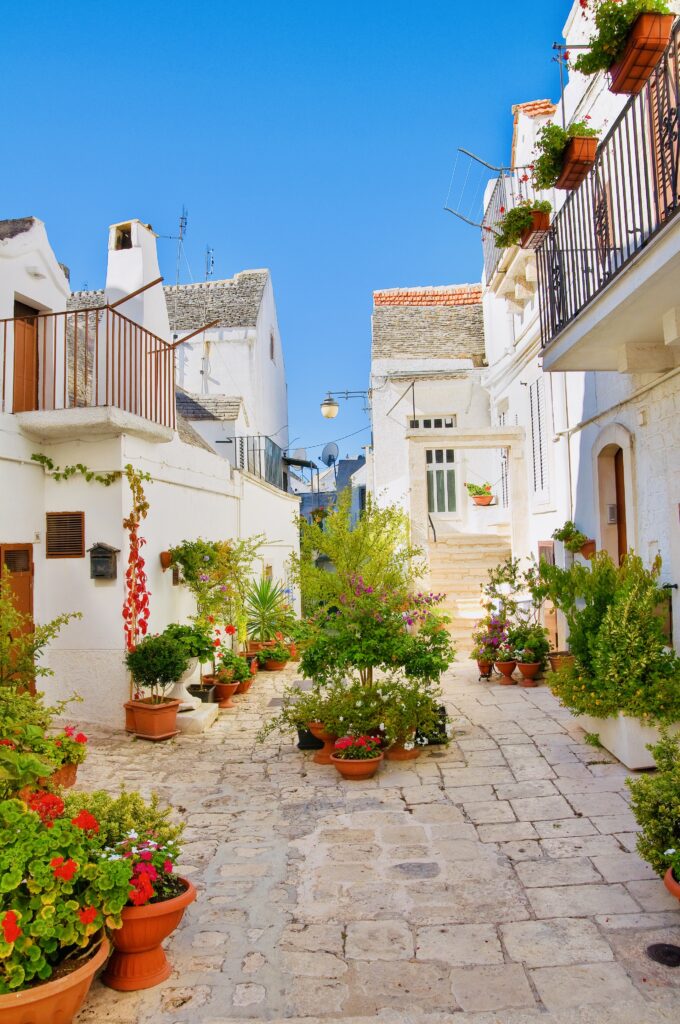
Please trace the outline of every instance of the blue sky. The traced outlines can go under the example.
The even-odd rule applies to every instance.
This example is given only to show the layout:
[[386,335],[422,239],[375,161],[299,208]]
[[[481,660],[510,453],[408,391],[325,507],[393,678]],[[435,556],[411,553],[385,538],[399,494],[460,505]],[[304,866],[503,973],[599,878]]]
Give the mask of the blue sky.
[[[360,401],[345,402],[335,422],[322,421],[317,407],[326,389],[366,388],[370,358],[370,319],[373,289],[479,280],[481,263],[478,233],[443,211],[456,149],[460,144],[493,163],[508,159],[512,103],[558,94],[558,76],[551,49],[568,14],[569,2],[527,0],[516,10],[498,2],[464,4],[438,0],[312,3],[302,0],[247,2],[98,2],[39,0],[3,8],[4,57],[3,79],[16,84],[4,115],[5,154],[0,164],[1,217],[35,215],[44,220],[57,257],[71,267],[72,288],[100,287],[105,277],[106,225],[132,215],[151,223],[160,234],[175,234],[182,203],[188,208],[187,258],[195,281],[203,279],[206,244],[215,248],[215,277],[227,277],[244,268],[268,266],[272,270],[288,370],[291,440],[318,456],[321,443],[360,430],[366,421]],[[161,270],[170,284],[175,276],[175,243],[160,240]],[[340,441],[341,454],[352,453],[369,438],[367,432]],[[180,280],[192,280],[185,262]]]

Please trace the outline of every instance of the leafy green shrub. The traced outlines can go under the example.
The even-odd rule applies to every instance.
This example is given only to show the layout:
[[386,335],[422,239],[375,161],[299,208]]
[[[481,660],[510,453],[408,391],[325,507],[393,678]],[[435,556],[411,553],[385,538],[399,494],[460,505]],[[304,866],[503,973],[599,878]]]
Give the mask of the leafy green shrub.
[[[508,210],[497,224],[498,231],[495,232],[495,243],[498,248],[508,248],[519,244],[522,234],[533,226],[533,212],[550,213],[552,205],[547,201],[536,200],[532,201],[527,200]],[[469,494],[487,494],[491,491],[486,489],[487,485],[480,489],[473,485],[466,484]],[[471,486],[474,490],[470,490]]]
[[589,539],[587,535],[578,530],[573,521],[567,521],[562,527],[555,530],[552,535],[552,538],[563,543],[565,548],[572,553],[577,553],[586,544]]
[[548,631],[539,624],[527,624],[519,623],[508,630],[508,643],[514,650],[515,659],[520,663],[529,664],[539,663],[543,669],[546,664],[550,646],[548,639]]
[[126,653],[126,663],[137,685],[150,689],[153,703],[160,703],[167,688],[178,680],[187,667],[188,659],[185,646],[179,641],[167,636],[146,636],[135,648]]
[[571,123],[566,129],[550,121],[543,126],[539,133],[536,145],[536,154],[533,167],[533,177],[535,188],[541,191],[553,188],[563,170],[565,151],[570,139],[577,137],[599,137],[599,131],[589,126],[586,120]]
[[213,642],[207,628],[199,624],[191,625],[169,624],[161,635],[178,641],[185,652],[188,659],[197,658],[202,664],[213,658],[214,650]]
[[246,659],[238,655],[234,651],[227,649],[223,649],[220,659],[219,667],[231,672],[233,681],[243,681],[249,678],[251,674],[250,665]]
[[401,680],[386,680],[379,683],[377,688],[380,694],[382,705],[382,714],[378,729],[380,735],[387,743],[413,743],[416,732],[427,734],[434,732],[439,724],[439,706],[442,692],[432,686],[428,687]]
[[590,5],[594,10],[596,33],[589,41],[590,48],[587,52],[579,54],[574,65],[577,70],[587,75],[607,70],[620,58],[624,50],[633,24],[640,14],[648,12],[666,14],[671,10],[665,0],[590,0]]
[[98,838],[102,845],[112,847],[129,836],[131,831],[150,834],[161,844],[171,842],[177,843],[181,838],[185,824],[171,821],[172,809],[160,805],[158,795],[153,792],[148,802],[137,792],[123,790],[115,797],[104,791],[98,790],[90,792],[70,792],[64,799],[66,816],[73,817],[83,810],[90,812],[99,822]]
[[650,746],[657,766],[657,772],[627,779],[626,783],[631,792],[631,809],[641,829],[637,842],[637,848],[642,858],[648,862],[659,875],[664,875],[669,866],[674,866],[676,880],[680,881],[675,862],[680,846],[680,738],[665,736],[659,743]]
[[289,648],[280,641],[270,647],[268,647],[262,652],[266,661],[283,662],[288,662],[291,656]]

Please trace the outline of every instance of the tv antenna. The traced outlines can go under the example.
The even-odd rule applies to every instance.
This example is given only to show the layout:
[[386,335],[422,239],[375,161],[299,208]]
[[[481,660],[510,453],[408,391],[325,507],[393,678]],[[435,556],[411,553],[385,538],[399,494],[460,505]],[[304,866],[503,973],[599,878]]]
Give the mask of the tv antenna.
[[214,248],[208,245],[206,246],[205,261],[205,276],[206,282],[210,277],[214,276],[214,267],[215,263],[214,256]]

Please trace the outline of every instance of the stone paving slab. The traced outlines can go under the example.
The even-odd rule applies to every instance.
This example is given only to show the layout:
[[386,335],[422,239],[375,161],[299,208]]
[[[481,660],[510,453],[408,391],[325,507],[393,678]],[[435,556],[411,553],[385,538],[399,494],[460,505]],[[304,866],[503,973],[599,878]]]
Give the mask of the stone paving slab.
[[416,762],[383,764],[377,779],[364,783],[343,783],[332,766],[317,766],[287,738],[270,737],[262,747],[253,738],[295,671],[259,675],[253,688],[205,734],[150,746],[120,734],[92,728],[89,758],[79,772],[79,787],[116,789],[113,779],[148,794],[154,787],[187,824],[182,871],[196,883],[199,897],[167,944],[174,971],[166,983],[144,993],[117,994],[96,982],[76,1024],[245,1024],[252,1021],[367,1024],[665,1024],[680,1020],[680,973],[651,963],[644,951],[653,940],[680,943],[680,907],[635,852],[635,824],[629,809],[625,767],[584,743],[583,734],[544,686],[532,691],[478,681],[471,665],[462,665],[446,676],[444,696],[457,726],[450,748],[428,748]]

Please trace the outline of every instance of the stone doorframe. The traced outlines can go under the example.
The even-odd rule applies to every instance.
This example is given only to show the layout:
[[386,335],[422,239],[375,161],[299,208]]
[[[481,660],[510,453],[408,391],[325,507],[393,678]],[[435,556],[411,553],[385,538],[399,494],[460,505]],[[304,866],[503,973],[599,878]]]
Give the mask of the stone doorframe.
[[459,450],[507,449],[508,453],[508,472],[512,554],[527,551],[529,510],[528,489],[524,457],[525,432],[523,428],[459,428],[443,432],[435,431],[407,431],[410,490],[409,513],[411,525],[411,539],[415,545],[426,547],[428,539],[428,520],[425,448],[452,448]]

